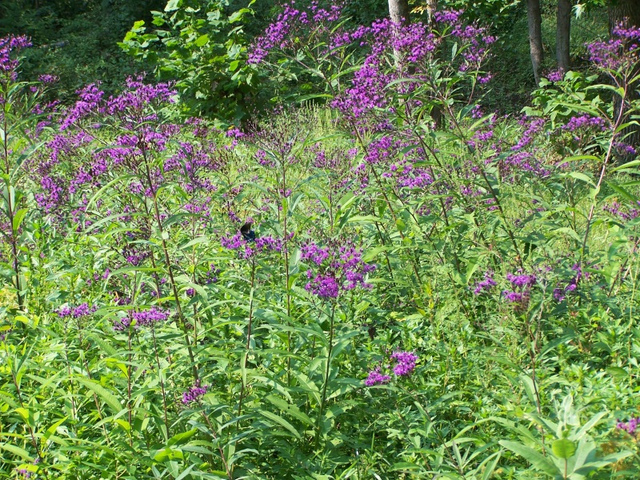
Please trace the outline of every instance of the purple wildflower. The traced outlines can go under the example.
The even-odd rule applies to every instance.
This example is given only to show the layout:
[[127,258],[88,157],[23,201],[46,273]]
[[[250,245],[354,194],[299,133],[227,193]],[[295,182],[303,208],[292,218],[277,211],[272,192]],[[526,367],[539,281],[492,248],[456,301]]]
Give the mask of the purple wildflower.
[[337,298],[340,290],[336,278],[329,275],[318,275],[314,276],[311,270],[307,270],[307,277],[311,280],[306,284],[305,289],[321,298]]
[[385,384],[389,382],[391,378],[389,375],[385,375],[380,373],[380,368],[378,365],[374,370],[370,371],[366,380],[365,381],[365,386],[373,386],[379,384]]
[[311,268],[307,272],[307,277],[310,281],[305,286],[306,290],[322,298],[337,298],[341,291],[348,291],[360,286],[364,288],[371,288],[370,284],[366,283],[365,276],[375,270],[375,265],[368,264],[362,260],[362,252],[349,244],[321,247],[311,241],[301,247],[301,260],[310,262],[319,270],[315,272]]
[[407,376],[412,373],[416,366],[416,361],[418,360],[418,356],[412,352],[396,351],[391,355],[391,359],[395,360],[396,364],[393,369],[393,373],[397,376]]
[[558,82],[563,80],[563,72],[560,70],[551,70],[553,71],[549,71],[546,75],[547,80],[551,82]]
[[200,381],[197,381],[194,386],[191,387],[188,391],[184,392],[182,398],[182,402],[185,406],[199,401],[202,396],[206,394],[207,390],[211,387],[204,385],[206,386],[200,386]]
[[504,290],[502,294],[506,301],[510,303],[515,303],[523,305],[529,300],[528,292],[519,292]]
[[536,275],[515,275],[511,273],[507,273],[507,280],[509,280],[514,287],[524,288],[528,288],[533,286],[536,282]]
[[571,132],[573,132],[579,129],[589,128],[591,127],[597,130],[601,131],[605,130],[605,123],[603,119],[599,117],[595,117],[587,114],[585,114],[575,117],[571,117],[568,123],[563,126],[562,129]]
[[136,328],[143,326],[151,326],[157,323],[165,321],[169,316],[170,312],[168,311],[158,309],[155,307],[151,307],[150,309],[138,312],[133,312],[131,315],[134,320],[136,320]]
[[625,431],[631,435],[635,435],[637,429],[640,423],[640,417],[632,417],[626,422],[619,421],[616,426],[617,428]]
[[0,74],[11,81],[15,81],[17,77],[17,71],[19,63],[19,60],[15,58],[15,53],[23,49],[31,46],[31,43],[26,36],[16,36],[10,35],[6,37],[0,38]]
[[115,320],[113,324],[113,330],[117,332],[121,332],[127,330],[128,330],[131,325],[131,318],[132,317],[128,316]]
[[484,275],[484,279],[476,284],[476,286],[474,290],[474,294],[478,295],[484,292],[484,291],[488,291],[492,289],[497,284],[493,278],[493,272],[486,272]]

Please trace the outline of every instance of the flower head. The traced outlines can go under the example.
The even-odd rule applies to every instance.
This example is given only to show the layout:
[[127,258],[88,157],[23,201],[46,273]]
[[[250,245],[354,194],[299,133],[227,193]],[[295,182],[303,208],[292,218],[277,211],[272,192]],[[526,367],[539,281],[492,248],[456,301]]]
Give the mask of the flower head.
[[415,368],[418,356],[412,352],[396,351],[391,355],[391,359],[395,360],[396,364],[393,369],[394,374],[397,376],[407,376],[411,374]]
[[206,394],[207,390],[211,387],[204,385],[206,386],[200,386],[200,382],[198,380],[188,391],[184,392],[182,398],[182,402],[185,406],[199,401],[202,396]]
[[631,417],[627,422],[623,422],[619,421],[616,426],[617,428],[625,431],[631,435],[635,435],[637,429],[640,424],[640,417]]
[[380,373],[380,365],[374,369],[374,370],[370,371],[365,383],[366,386],[373,386],[379,384],[384,384],[389,382],[391,378],[389,375],[385,375]]

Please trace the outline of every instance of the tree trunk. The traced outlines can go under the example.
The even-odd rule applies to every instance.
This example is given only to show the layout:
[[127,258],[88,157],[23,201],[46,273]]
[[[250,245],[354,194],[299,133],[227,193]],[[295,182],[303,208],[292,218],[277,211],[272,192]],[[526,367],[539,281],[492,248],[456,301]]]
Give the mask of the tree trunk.
[[570,39],[571,17],[572,4],[571,0],[558,0],[557,13],[556,47],[557,66],[559,70],[564,73],[570,69]]
[[543,53],[541,27],[541,17],[540,0],[527,0],[528,31],[529,35],[530,51],[534,77],[536,85],[538,85],[540,80],[540,76],[543,59]]
[[409,7],[408,0],[388,0],[388,4],[390,17],[393,22],[397,24],[404,24],[408,23],[410,11]]
[[608,7],[609,25],[609,31],[611,35],[613,29],[616,25],[621,23],[627,26],[640,26],[640,2],[637,0],[611,0]]

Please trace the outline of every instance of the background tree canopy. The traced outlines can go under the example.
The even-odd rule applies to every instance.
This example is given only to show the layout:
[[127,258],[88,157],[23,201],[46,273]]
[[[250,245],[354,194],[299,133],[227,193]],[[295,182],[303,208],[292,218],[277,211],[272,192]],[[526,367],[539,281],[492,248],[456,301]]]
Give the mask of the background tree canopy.
[[[258,2],[209,0],[204,1],[146,0],[133,2],[125,0],[8,0],[0,4],[0,34],[27,34],[36,47],[28,50],[22,68],[25,78],[31,78],[45,70],[60,77],[56,95],[65,102],[83,85],[98,80],[108,92],[114,90],[125,77],[137,71],[155,72],[160,80],[176,80],[183,97],[185,109],[195,114],[203,114],[237,122],[262,105],[269,105],[269,98],[278,95],[291,96],[301,89],[313,92],[313,80],[304,74],[275,79],[260,78],[246,63],[245,47],[282,8],[278,2],[267,0]],[[494,74],[493,89],[484,101],[491,107],[506,112],[520,110],[528,100],[536,82],[531,72],[525,2],[517,0],[485,0],[471,3],[459,0],[439,0],[437,9],[462,9],[466,18],[489,26],[498,39],[490,67]],[[584,44],[587,40],[608,35],[607,12],[604,2],[594,1],[575,5],[571,31],[570,58],[572,68],[580,69],[584,62]],[[541,52],[545,54],[538,69],[543,72],[555,69],[557,1],[541,1]],[[380,0],[349,0],[343,8],[353,24],[368,25],[374,20],[388,15],[388,3]],[[410,2],[411,16],[417,20],[427,20],[427,3]]]

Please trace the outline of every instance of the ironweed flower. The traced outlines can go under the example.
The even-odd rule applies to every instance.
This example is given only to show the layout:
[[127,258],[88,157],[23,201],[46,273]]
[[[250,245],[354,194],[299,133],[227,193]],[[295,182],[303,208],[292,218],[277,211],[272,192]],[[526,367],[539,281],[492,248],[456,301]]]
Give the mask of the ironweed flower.
[[126,316],[115,320],[113,324],[113,330],[117,332],[120,332],[128,330],[131,325],[132,321],[131,317],[130,316]]
[[507,276],[507,280],[509,280],[514,287],[527,288],[533,286],[536,282],[536,275],[516,275],[508,272]]
[[378,366],[369,372],[367,379],[365,381],[365,386],[372,386],[380,384],[386,384],[391,380],[391,376],[383,371],[391,373],[397,377],[405,377],[411,375],[415,369],[418,357],[414,352],[398,351],[393,352],[388,359],[394,364],[392,369],[389,364],[382,366]]
[[274,251],[279,253],[283,251],[285,247],[285,239],[269,236],[262,236],[256,237],[254,231],[250,230],[253,235],[246,235],[240,230],[232,237],[223,236],[221,239],[221,246],[230,250],[238,250],[240,258],[247,259],[254,257],[257,253],[262,252]]
[[131,315],[134,320],[136,320],[135,328],[154,325],[156,323],[163,322],[169,318],[170,312],[167,310],[162,310],[155,307],[151,307],[150,309],[137,312],[133,312]]
[[310,262],[317,271],[310,269],[306,272],[309,282],[305,285],[306,290],[322,298],[337,298],[341,292],[351,290],[359,286],[366,288],[373,288],[365,280],[365,276],[376,269],[375,265],[369,264],[362,260],[362,252],[348,243],[338,244],[322,247],[313,242],[309,242],[301,247],[301,260]]
[[391,355],[391,359],[395,360],[396,364],[393,369],[393,371],[396,376],[407,376],[411,374],[415,369],[418,356],[412,352],[396,351]]
[[583,129],[591,127],[597,130],[604,131],[606,127],[603,119],[599,117],[595,117],[588,114],[584,114],[579,116],[570,118],[569,122],[562,126],[562,129],[571,132],[573,132],[579,129]]
[[611,37],[606,41],[597,41],[587,45],[587,51],[589,56],[589,60],[598,67],[610,70],[621,70],[625,68],[633,67],[637,61],[640,48],[640,28],[636,27],[627,27],[622,23],[613,28]]
[[323,32],[328,33],[331,29],[331,24],[337,21],[340,17],[342,9],[341,5],[332,5],[327,9],[318,7],[318,1],[312,1],[310,6],[303,10],[296,7],[295,0],[283,6],[283,12],[279,14],[275,21],[266,28],[265,33],[255,40],[249,52],[248,59],[248,64],[258,64],[263,62],[272,50],[276,49],[285,50],[295,50],[300,47],[299,39],[310,33],[317,35]]
[[20,36],[8,35],[10,36],[0,38],[0,82],[13,81],[17,80],[17,69],[19,65],[19,60],[15,56],[17,52],[32,45],[29,39],[25,36]]
[[196,383],[187,391],[183,393],[182,400],[183,405],[189,405],[200,400],[201,397],[205,395],[210,386],[205,385],[200,387],[200,382],[196,380]]
[[553,71],[549,71],[546,75],[547,80],[551,82],[559,82],[563,80],[563,72],[560,70],[551,70]]
[[391,379],[390,375],[385,375],[380,373],[380,365],[374,369],[374,370],[370,371],[365,383],[366,386],[373,386],[379,384],[384,384],[388,383]]
[[640,424],[640,417],[632,417],[626,422],[618,421],[616,428],[620,429],[625,431],[631,435],[635,435],[637,429]]
[[513,291],[505,290],[502,293],[503,298],[509,303],[515,304],[516,310],[520,311],[525,310],[529,303],[531,288],[537,283],[537,278],[535,275],[519,274],[507,273],[507,280],[512,284]]
[[71,317],[78,319],[89,315],[96,311],[98,307],[90,307],[86,302],[74,307],[69,305],[65,305],[59,308],[55,313],[61,318]]
[[474,291],[474,295],[479,295],[486,291],[490,291],[493,287],[497,285],[497,284],[493,278],[493,272],[489,271],[484,273],[484,279],[476,284]]

